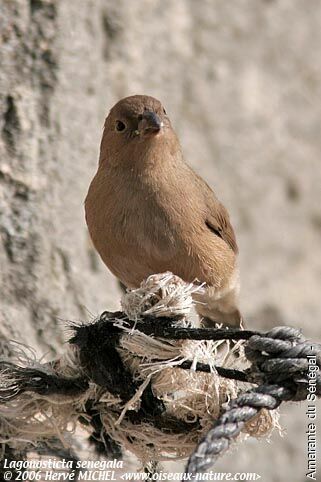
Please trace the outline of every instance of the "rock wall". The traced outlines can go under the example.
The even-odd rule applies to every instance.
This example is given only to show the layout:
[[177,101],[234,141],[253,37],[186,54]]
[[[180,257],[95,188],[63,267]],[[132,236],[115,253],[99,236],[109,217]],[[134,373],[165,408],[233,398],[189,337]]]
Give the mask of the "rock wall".
[[[180,136],[186,157],[194,168],[209,181],[230,211],[239,241],[242,278],[242,308],[250,327],[269,328],[282,322],[302,327],[307,336],[320,340],[321,236],[320,186],[321,182],[320,138],[321,96],[321,3],[316,0],[238,0],[234,2],[202,0],[142,0],[138,3],[127,0],[0,0],[0,322],[3,335],[16,338],[52,355],[63,350],[64,320],[89,319],[107,307],[113,309],[118,307],[119,294],[115,280],[106,270],[91,247],[84,222],[83,202],[89,182],[95,170],[103,120],[110,106],[122,96],[137,93],[154,95],[162,100]],[[305,407],[284,407],[281,422],[289,434],[283,439],[273,435],[273,444],[250,441],[220,461],[216,470],[227,470],[233,459],[233,470],[257,471],[265,481],[304,481],[307,463]]]

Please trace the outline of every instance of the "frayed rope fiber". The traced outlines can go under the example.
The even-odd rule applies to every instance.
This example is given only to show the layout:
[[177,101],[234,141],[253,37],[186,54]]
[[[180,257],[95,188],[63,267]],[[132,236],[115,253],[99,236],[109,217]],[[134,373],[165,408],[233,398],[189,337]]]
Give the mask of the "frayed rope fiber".
[[316,396],[321,397],[321,346],[305,340],[300,331],[289,327],[278,327],[264,334],[247,330],[196,328],[191,316],[193,293],[203,287],[185,283],[171,272],[151,276],[136,290],[127,291],[122,300],[122,312],[105,312],[93,324],[69,325],[73,332],[66,353],[61,359],[44,364],[38,362],[30,349],[13,342],[6,344],[3,351],[11,354],[0,358],[0,458],[9,452],[22,454],[46,448],[48,453],[72,452],[85,428],[97,452],[108,457],[120,457],[122,448],[129,450],[144,464],[168,459],[189,458],[186,471],[194,475],[209,469],[220,455],[229,448],[232,442],[242,440],[248,436],[268,437],[273,428],[278,427],[278,406],[285,401],[297,401],[305,399],[311,384],[309,377],[310,362],[313,358],[316,367],[312,385]]

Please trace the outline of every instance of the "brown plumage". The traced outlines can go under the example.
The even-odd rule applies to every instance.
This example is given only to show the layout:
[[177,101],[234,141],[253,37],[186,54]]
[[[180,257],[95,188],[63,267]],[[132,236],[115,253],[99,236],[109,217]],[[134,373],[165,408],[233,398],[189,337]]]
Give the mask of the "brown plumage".
[[85,202],[86,220],[93,243],[105,264],[120,281],[128,287],[138,287],[141,281],[151,274],[170,271],[189,282],[196,280],[207,283],[206,294],[196,298],[203,303],[197,305],[198,312],[212,321],[235,325],[240,323],[240,314],[236,306],[239,286],[236,258],[238,251],[235,236],[227,211],[204,180],[200,177],[185,163],[178,138],[161,103],[152,97],[135,95],[121,100],[111,110],[105,122],[101,144],[98,170],[91,183]]

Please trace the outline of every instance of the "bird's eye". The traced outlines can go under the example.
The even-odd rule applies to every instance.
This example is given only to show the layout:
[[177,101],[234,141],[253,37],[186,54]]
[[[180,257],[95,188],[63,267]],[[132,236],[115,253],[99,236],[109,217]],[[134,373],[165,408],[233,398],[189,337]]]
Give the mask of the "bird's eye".
[[116,130],[119,132],[121,132],[125,130],[126,129],[126,125],[121,121],[116,121]]
[[163,112],[166,116],[167,114],[167,113],[165,109],[166,108],[163,108]]

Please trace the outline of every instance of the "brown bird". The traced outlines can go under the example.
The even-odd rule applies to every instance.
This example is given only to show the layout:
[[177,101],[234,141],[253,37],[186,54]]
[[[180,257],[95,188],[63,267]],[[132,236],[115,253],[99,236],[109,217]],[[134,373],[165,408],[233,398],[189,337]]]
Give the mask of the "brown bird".
[[105,122],[101,144],[98,170],[91,183],[85,202],[86,220],[93,243],[103,261],[114,275],[127,287],[135,288],[151,274],[171,271],[187,282],[197,281],[206,283],[206,294],[194,296],[198,302],[196,308],[205,325],[220,323],[231,325],[240,325],[241,317],[237,304],[239,281],[237,262],[238,250],[234,232],[227,211],[204,180],[195,173],[184,161],[180,144],[165,110],[160,102],[154,98],[142,95],[135,95],[120,100],[111,110]]

